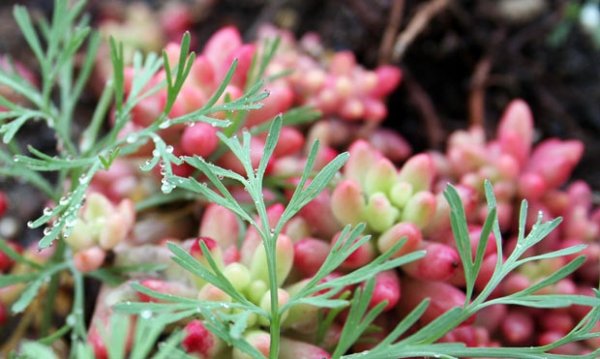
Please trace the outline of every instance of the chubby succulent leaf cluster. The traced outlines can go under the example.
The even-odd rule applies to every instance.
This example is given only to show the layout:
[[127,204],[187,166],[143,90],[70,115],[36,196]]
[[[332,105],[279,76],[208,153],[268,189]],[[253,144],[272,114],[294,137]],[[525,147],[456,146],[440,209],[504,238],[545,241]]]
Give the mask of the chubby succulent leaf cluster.
[[[545,221],[540,217],[526,234],[528,204],[524,200],[520,207],[516,248],[503,260],[502,235],[493,185],[486,180],[482,189],[488,207],[477,246],[473,250],[462,197],[457,189],[449,184],[443,194],[449,206],[449,218],[464,276],[466,293],[463,305],[449,310],[414,331],[408,330],[423,317],[431,302],[428,298],[417,304],[379,343],[362,352],[350,353],[350,349],[373,329],[377,317],[386,310],[388,302],[372,303],[377,277],[426,257],[425,250],[401,251],[410,238],[400,238],[379,248],[380,254],[338,276],[331,275],[376,236],[384,236],[398,218],[417,223],[420,230],[430,228],[423,217],[437,199],[428,190],[432,180],[413,167],[428,166],[427,158],[414,159],[396,178],[392,162],[380,160],[370,173],[361,173],[361,157],[349,159],[349,153],[342,153],[319,166],[319,142],[315,142],[308,152],[303,167],[278,218],[272,222],[265,193],[268,168],[286,124],[307,123],[316,117],[310,108],[295,109],[244,130],[249,115],[266,101],[268,93],[261,91],[271,63],[280,41],[269,41],[259,55],[255,56],[242,94],[235,98],[228,97],[227,86],[236,80],[236,61],[228,68],[218,86],[200,108],[175,116],[171,115],[196,58],[190,53],[190,35],[185,34],[176,57],[166,51],[161,56],[136,54],[133,58],[131,83],[127,84],[124,49],[115,40],[110,43],[113,74],[102,93],[89,125],[77,139],[71,132],[75,109],[89,78],[100,41],[80,16],[85,3],[81,1],[70,7],[66,0],[57,0],[50,23],[42,21],[37,29],[24,7],[15,7],[16,20],[39,64],[41,77],[40,89],[13,67],[0,66],[0,82],[27,99],[29,107],[0,96],[2,133],[5,146],[0,150],[1,174],[24,178],[55,203],[28,226],[34,228],[46,227],[39,243],[40,250],[55,245],[53,256],[42,264],[17,252],[0,239],[0,249],[27,271],[0,277],[0,288],[30,282],[10,307],[15,314],[40,304],[37,298],[44,285],[51,298],[43,314],[41,340],[22,344],[20,355],[54,357],[48,345],[70,332],[72,358],[94,357],[93,342],[101,339],[110,358],[147,358],[186,357],[186,330],[175,330],[164,339],[163,335],[169,326],[200,318],[207,331],[231,347],[236,358],[290,357],[296,352],[316,349],[282,335],[284,323],[296,310],[317,309],[320,318],[316,334],[320,341],[338,314],[347,309],[345,323],[330,357],[334,358],[469,357],[564,358],[547,352],[564,344],[600,337],[593,329],[600,320],[600,291],[591,296],[572,294],[539,294],[541,290],[568,276],[584,263],[578,256],[542,280],[506,296],[490,295],[507,275],[529,262],[575,255],[585,247],[579,244],[531,256],[528,251],[557,228],[560,219]],[[142,264],[86,272],[77,251],[98,246],[108,250],[113,248],[97,225],[106,218],[108,204],[94,214],[97,197],[86,198],[91,180],[103,169],[111,168],[119,157],[130,155],[149,143],[153,149],[147,161],[140,165],[144,172],[160,167],[162,193],[137,205],[141,208],[184,198],[203,199],[233,212],[247,230],[255,230],[261,240],[248,275],[266,285],[259,301],[248,292],[248,280],[238,278],[247,269],[222,266],[222,260],[207,240],[197,242],[196,253],[173,242],[167,245],[172,260],[179,268]],[[480,311],[497,303],[537,308],[560,308],[578,304],[593,308],[568,334],[551,344],[524,348],[473,348],[460,343],[442,343],[438,340]],[[284,227],[324,192],[332,192],[333,212],[345,225],[314,275],[282,295],[282,285],[290,270],[289,259],[279,254]],[[203,285],[200,294],[191,298],[183,287],[165,291],[142,280],[119,288],[123,293],[106,294],[110,323],[84,323],[85,275],[118,284],[128,272],[172,270]],[[159,133],[178,125],[204,123],[223,129],[217,134],[221,146],[212,158],[177,154]],[[29,121],[43,120],[55,133],[58,153],[51,156],[29,146],[29,155],[23,154],[18,132]],[[50,331],[54,299],[65,271],[73,278],[74,300],[63,327]],[[162,91],[166,94],[164,106],[152,122],[120,138],[140,102]],[[497,260],[487,284],[480,291],[475,288],[489,240],[495,241]],[[244,171],[235,171],[212,160],[227,152],[233,156]],[[381,109],[367,96],[358,101],[373,118],[381,118]],[[354,97],[342,97],[342,116],[355,116]],[[258,162],[253,156],[252,139],[267,132]],[[94,232],[94,242],[82,248],[77,236],[83,231]],[[108,113],[114,114],[114,124],[106,134],[100,130]],[[243,201],[231,190],[232,184],[243,188],[250,201]],[[85,53],[83,64],[76,76],[74,54]],[[59,181],[52,185],[40,172],[55,172]],[[184,164],[192,168],[194,175],[181,175],[176,169]],[[265,334],[257,329],[268,327],[268,348],[260,347]],[[131,315],[136,315],[133,339],[127,337],[133,321]],[[347,57],[339,56],[338,65],[350,62]],[[360,183],[360,189],[345,180],[351,178]],[[593,358],[600,353],[596,350],[582,357]],[[354,75],[370,80],[368,72]],[[162,70],[165,79],[155,81]]]

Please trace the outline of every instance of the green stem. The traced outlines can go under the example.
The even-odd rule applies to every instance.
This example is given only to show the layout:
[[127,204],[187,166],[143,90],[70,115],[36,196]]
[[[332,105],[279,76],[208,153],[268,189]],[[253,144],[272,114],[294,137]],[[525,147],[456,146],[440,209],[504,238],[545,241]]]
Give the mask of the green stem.
[[85,339],[86,337],[86,328],[84,318],[84,299],[85,301],[84,289],[83,274],[76,269],[72,260],[71,260],[69,264],[74,280],[74,300],[72,310],[70,315],[74,317],[74,323],[69,325],[72,326],[74,335],[80,336],[78,338]]
[[[59,288],[61,271],[59,271],[52,275],[47,291],[46,296],[47,305],[44,306],[44,311],[42,319],[41,328],[41,336],[46,336],[51,324],[52,316],[55,305],[56,296]],[[58,241],[57,248],[51,259],[51,262],[59,262],[63,258],[65,250],[65,245],[63,241]]]
[[276,260],[276,237],[274,234],[270,239],[270,240],[264,243],[267,254],[267,261],[269,276],[269,281],[271,305],[270,336],[270,348],[269,357],[272,359],[277,359],[279,354],[280,330],[280,318],[278,296],[278,286]]
[[67,325],[63,325],[63,326],[51,334],[47,336],[40,339],[39,342],[42,344],[46,345],[50,345],[62,337],[72,329]]

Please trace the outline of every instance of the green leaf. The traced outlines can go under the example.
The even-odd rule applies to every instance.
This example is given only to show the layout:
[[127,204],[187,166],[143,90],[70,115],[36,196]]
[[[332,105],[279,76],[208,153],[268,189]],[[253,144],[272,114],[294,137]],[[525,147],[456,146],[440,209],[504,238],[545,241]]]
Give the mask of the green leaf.
[[69,169],[78,169],[90,165],[94,162],[94,158],[85,158],[79,159],[65,158],[54,156],[50,156],[38,150],[31,146],[28,146],[28,151],[37,158],[30,157],[22,155],[15,155],[15,160],[35,171],[57,171]]
[[[472,292],[477,273],[474,273],[472,258],[471,244],[468,230],[466,217],[463,205],[459,195],[455,188],[449,184],[444,192],[445,197],[450,206],[450,220],[453,234],[456,244],[457,249],[463,265],[465,275],[466,285],[468,293],[466,303],[468,302]],[[490,221],[494,222],[494,216]]]
[[315,198],[321,193],[349,158],[349,153],[345,152],[340,154],[319,171],[307,188],[303,192],[302,199],[299,206],[302,207]]
[[28,286],[26,288],[22,293],[18,300],[14,303],[11,308],[12,312],[16,314],[21,312],[25,310],[37,295],[40,289],[46,278],[46,276],[40,276]]
[[196,156],[194,157],[187,157],[187,156],[183,158],[185,162],[198,169],[212,173],[218,178],[222,177],[234,180],[242,184],[246,183],[246,179],[239,174],[231,170],[220,167],[211,163],[207,162],[201,157]]
[[13,15],[18,25],[28,44],[32,50],[36,58],[42,66],[45,62],[45,57],[38,37],[31,21],[31,19],[27,10],[24,6],[16,5],[13,11]]
[[81,135],[80,144],[80,151],[88,156],[95,144],[102,125],[106,118],[111,105],[114,89],[113,81],[108,81],[104,88],[96,106],[90,122],[88,126]]
[[[542,240],[549,234],[556,229],[561,222],[562,222],[562,218],[559,217],[547,222],[543,223],[541,221],[541,216],[539,216],[538,220],[533,226],[528,236],[524,240],[524,247],[529,248],[540,242]],[[526,248],[523,248],[523,253]],[[517,250],[514,251],[517,252]]]
[[27,358],[35,359],[40,358],[49,359],[53,359],[58,358],[54,352],[51,348],[45,345],[35,342],[31,341],[27,341],[21,345],[20,353]]
[[27,274],[12,274],[4,275],[0,276],[0,288],[2,288],[15,284],[26,282],[28,282],[37,277],[37,273],[29,273]]
[[513,296],[496,299],[494,302],[507,304],[518,305],[537,308],[558,308],[567,307],[575,304],[580,305],[593,307],[600,306],[600,298],[595,298],[590,296],[580,295],[564,295],[558,294],[538,295],[532,294],[534,295],[528,295],[513,297]]
[[407,338],[400,341],[398,344],[407,345],[412,345],[420,343],[430,343],[440,338],[467,318],[467,315],[465,309],[460,307],[454,307],[444,313],[428,324],[424,326],[418,331]]
[[100,154],[98,155],[98,159],[99,159],[101,163],[103,168],[106,170],[110,169],[111,166],[114,161],[118,156],[120,152],[121,148],[117,147],[110,151],[109,150],[108,156],[104,156]]
[[[95,64],[99,47],[100,47],[101,39],[100,35],[94,31],[90,37],[87,50],[85,54],[85,58],[77,79],[74,85],[72,96],[77,99],[79,98],[89,79]],[[107,86],[109,88],[113,87]]]
[[262,156],[259,165],[257,172],[257,180],[261,181],[264,175],[268,164],[272,156],[279,139],[280,134],[282,126],[282,120],[281,116],[277,116],[272,122],[271,120],[271,126],[269,130],[266,138]]
[[193,304],[198,304],[198,301],[188,298],[167,294],[152,290],[138,283],[132,283],[131,286],[134,290],[141,293],[156,299],[171,302],[183,303],[188,304],[192,303]]
[[363,334],[367,328],[373,321],[383,310],[386,306],[386,302],[378,303],[375,307],[368,311],[368,307],[370,303],[374,287],[375,282],[372,278],[366,282],[365,289],[357,288],[354,295],[345,324],[343,328],[337,345],[332,355],[332,359],[340,358]]
[[257,82],[261,81],[265,74],[268,65],[272,60],[277,51],[281,42],[281,38],[279,36],[272,39],[268,38],[264,40],[264,44],[261,48],[260,60],[258,62],[258,55],[256,52],[252,60],[250,68],[248,72],[249,74],[246,87],[246,91],[251,86]]
[[[348,304],[348,300],[336,299],[330,299],[324,298],[337,294],[338,290],[332,290],[323,295],[312,297],[307,297],[294,300],[294,306],[302,304],[312,305],[321,308],[326,308],[333,309],[346,307]],[[338,289],[343,289],[342,287]]]
[[[316,345],[322,346],[325,339],[327,333],[331,327],[336,317],[342,312],[345,307],[339,307],[337,308],[333,308],[327,311],[319,311],[318,314],[318,320],[316,338]],[[350,291],[345,291],[339,295],[339,299],[347,299],[351,295]]]
[[[473,263],[472,272],[473,277],[477,278],[483,262],[484,256],[490,236],[492,232],[494,224],[497,220],[497,215],[496,208],[492,208],[488,213],[480,234],[479,240],[476,252],[475,259]],[[468,303],[470,301],[472,294],[473,288],[471,285],[469,292],[470,292],[466,299],[465,303]],[[472,284],[474,285],[474,280]]]
[[203,304],[198,304],[198,302],[191,302],[187,303],[179,302],[154,303],[140,302],[126,302],[124,303],[118,303],[113,306],[113,310],[120,313],[127,314],[139,314],[145,311],[150,311],[154,313],[171,313],[182,310],[189,310],[194,309],[198,306]]
[[240,303],[255,309],[259,311],[258,307],[249,301],[236,290],[223,274],[217,266],[204,242],[201,243],[201,248],[206,259],[210,266],[212,271],[204,267],[192,256],[182,248],[173,243],[168,242],[167,246],[174,255],[173,260],[175,262],[185,269],[222,290],[227,294]]
[[149,357],[151,351],[160,335],[164,329],[164,325],[161,321],[151,317],[146,317],[148,312],[144,312],[136,319],[135,343],[136,343],[132,349],[129,358],[134,359],[145,359]]
[[[239,204],[223,184],[218,177],[218,172],[214,172],[215,166],[209,166],[205,160],[197,156],[195,160],[187,162],[201,171],[219,191],[222,196],[219,195],[208,187],[206,184],[197,182],[195,179],[184,179],[180,177],[172,177],[172,181],[179,187],[185,188],[194,192],[198,193],[207,198],[210,202],[214,202],[233,211],[235,213],[241,218],[245,220],[249,223],[253,223],[254,221],[251,217]],[[247,186],[246,180],[240,178],[245,186]],[[222,174],[227,174],[226,170],[223,171]],[[234,178],[238,179],[235,175]]]
[[180,190],[175,190],[168,194],[158,193],[151,195],[140,201],[136,202],[135,207],[136,212],[141,212],[151,208],[159,206],[170,203],[182,201],[191,201],[197,199],[197,198],[194,194],[187,191]]
[[15,262],[27,265],[33,268],[40,269],[42,268],[39,263],[34,262],[26,258],[22,255],[16,251],[10,246],[8,244],[4,239],[0,238],[0,252],[2,252]]
[[[110,316],[109,332],[105,332],[105,330],[102,326],[98,326],[99,331],[107,348],[109,358],[114,359],[121,359],[125,358],[126,352],[126,343],[131,322],[129,317],[124,315],[115,314]],[[138,346],[136,340],[135,347]],[[136,335],[137,333],[139,330],[136,330]]]
[[61,213],[57,220],[49,227],[44,230],[44,235],[37,245],[41,249],[49,247],[58,237],[62,232],[65,237],[69,235],[72,228],[66,225],[72,223],[77,217],[86,193],[90,180],[99,169],[100,163],[96,162],[85,172],[79,178],[79,183],[70,195],[66,195],[58,201],[58,205],[48,213],[45,213],[33,222],[28,224],[32,229],[50,221],[56,214]]
[[27,182],[38,189],[49,198],[57,200],[58,199],[52,187],[48,181],[35,171],[32,171],[23,166],[17,166],[13,158],[8,155],[4,151],[0,150],[0,175],[18,178]]
[[14,137],[21,127],[29,120],[35,116],[35,113],[31,112],[27,112],[18,117],[9,123],[5,124],[0,127],[0,133],[4,133],[3,140],[4,143],[9,143]]
[[305,185],[311,175],[318,151],[319,146],[318,141],[314,141],[308,156],[304,170],[296,188],[276,227],[276,231],[282,230],[283,223],[287,222],[307,204],[313,199],[317,197],[325,188],[339,170],[349,158],[349,154],[346,152],[339,155],[331,162],[326,165],[313,179],[311,183],[305,189]]
[[512,295],[516,297],[526,294],[531,294],[536,292],[541,289],[553,284],[566,277],[572,273],[580,267],[585,261],[585,256],[580,256],[570,262],[566,265],[561,268],[547,277],[527,288]]
[[238,62],[235,58],[230,67],[219,86],[217,88],[214,93],[205,104],[202,109],[208,109],[213,107],[221,97],[225,91],[227,87],[231,81],[234,74],[236,70]]
[[[322,116],[321,112],[312,107],[308,106],[301,106],[299,107],[295,107],[290,109],[281,115],[282,121],[283,126],[292,126],[310,123],[316,120]],[[270,126],[269,122],[255,126],[251,129],[251,133],[254,135],[262,133],[268,131]]]
[[385,253],[367,265],[356,270],[341,277],[336,278],[316,286],[317,291],[331,287],[339,287],[359,283],[373,277],[376,274],[381,272],[399,267],[407,263],[420,259],[425,256],[425,251],[416,251],[391,260],[382,260],[385,258],[391,256],[392,252],[388,254]]
[[562,249],[524,258],[517,261],[518,266],[524,263],[534,261],[554,258],[568,256],[580,252],[588,246],[584,244],[580,244]]
[[51,345],[71,331],[71,326],[67,324],[65,324],[60,328],[49,335],[38,340],[37,342],[44,345]]
[[[17,74],[7,74],[4,70],[0,69],[0,83],[8,87],[17,93],[23,96],[33,103],[38,105],[42,102],[41,97],[38,90],[31,85],[28,81],[22,78]],[[27,110],[9,101],[5,97],[0,97],[2,105],[12,110],[19,110],[21,114]]]
[[[503,250],[502,245],[503,244],[502,237],[499,226],[499,222],[496,214],[496,218],[493,222],[492,227],[492,232],[494,236],[496,243],[496,251],[498,258],[497,264],[494,271],[498,271],[502,263],[503,254]],[[484,180],[484,186],[485,196],[487,204],[488,212],[490,212],[494,209],[497,208],[497,204],[492,184],[489,180]],[[519,222],[519,226],[521,226],[521,222]]]
[[183,339],[185,335],[184,331],[179,330],[171,334],[167,340],[162,343],[159,343],[159,349],[157,353],[151,359],[165,359],[174,358],[174,353],[177,348],[179,344]]
[[416,323],[426,310],[430,303],[430,299],[425,299],[407,315],[402,319],[394,329],[390,332],[386,338],[379,343],[375,348],[384,348],[394,342],[403,334]]
[[175,78],[173,81],[171,65],[169,61],[167,53],[163,50],[163,62],[165,70],[167,86],[167,98],[164,110],[165,114],[170,112],[178,94],[179,94],[184,83],[191,69],[191,67],[195,59],[195,53],[191,53],[188,55],[190,44],[190,35],[187,31],[183,36],[181,44],[178,62],[175,74]]
[[110,46],[110,50],[111,60],[113,68],[113,79],[115,94],[116,109],[118,115],[122,111],[124,96],[124,52],[122,43],[117,44],[116,40],[111,37],[109,41]]
[[241,338],[244,332],[248,326],[248,322],[251,313],[247,311],[244,311],[231,316],[227,316],[228,319],[234,323],[231,325],[229,333],[231,337],[237,339]]
[[[200,241],[200,246],[204,257],[209,264],[210,268],[218,280],[218,283],[211,283],[217,286],[234,299],[235,299],[241,303],[251,306],[255,306],[237,291],[231,283],[226,277],[216,263],[204,241]],[[181,255],[185,256],[191,260],[195,260],[189,253],[184,251]]]

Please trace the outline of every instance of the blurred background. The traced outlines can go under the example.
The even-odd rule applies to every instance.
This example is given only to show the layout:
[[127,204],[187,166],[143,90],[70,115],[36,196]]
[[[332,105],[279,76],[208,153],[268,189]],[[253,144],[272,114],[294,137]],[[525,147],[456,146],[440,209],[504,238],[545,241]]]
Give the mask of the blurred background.
[[[575,175],[588,181],[597,191],[600,187],[600,167],[596,164],[600,153],[600,5],[597,0],[418,0],[197,0],[161,1],[89,0],[88,5],[92,23],[100,25],[109,20],[122,23],[143,22],[147,27],[138,34],[129,34],[149,49],[160,48],[169,39],[152,37],[152,23],[169,27],[176,33],[184,26],[191,29],[196,48],[200,48],[213,32],[224,25],[236,25],[248,40],[252,40],[261,24],[270,23],[288,29],[299,36],[308,32],[316,32],[327,47],[337,50],[346,49],[354,51],[362,64],[370,68],[382,63],[391,63],[400,66],[404,73],[404,82],[389,100],[390,115],[384,124],[401,132],[417,151],[430,148],[443,149],[449,132],[473,123],[483,123],[488,131],[493,131],[503,108],[510,99],[521,97],[529,103],[534,113],[539,138],[556,137],[582,139],[586,146],[586,154]],[[21,4],[36,8],[41,16],[50,15],[53,1],[49,0],[15,1],[5,0],[0,2],[0,53],[9,53],[26,63],[32,59],[12,19],[12,5]],[[44,135],[35,130],[31,141],[44,142]]]

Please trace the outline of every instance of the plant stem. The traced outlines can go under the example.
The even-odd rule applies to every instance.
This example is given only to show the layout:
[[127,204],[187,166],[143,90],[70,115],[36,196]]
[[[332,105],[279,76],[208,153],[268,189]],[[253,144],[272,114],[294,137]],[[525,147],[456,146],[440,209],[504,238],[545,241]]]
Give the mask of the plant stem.
[[74,264],[72,260],[69,263],[70,268],[74,278],[74,300],[71,314],[74,318],[74,322],[72,326],[74,334],[82,339],[86,339],[86,327],[84,319],[84,303],[85,299],[83,275],[76,269]]
[[275,234],[271,236],[269,241],[265,242],[265,247],[267,254],[267,261],[269,276],[269,282],[271,305],[270,334],[270,346],[269,357],[273,359],[277,359],[279,353],[280,331],[280,318],[278,298],[278,285],[277,278],[276,255],[276,236]]
[[[46,294],[47,305],[44,307],[44,311],[42,319],[41,330],[41,336],[46,336],[49,328],[51,324],[52,316],[57,293],[60,282],[59,283],[61,272],[59,271],[52,276]],[[65,250],[65,243],[62,241],[58,241],[56,252],[53,255],[51,261],[54,262],[59,262],[63,258]]]

